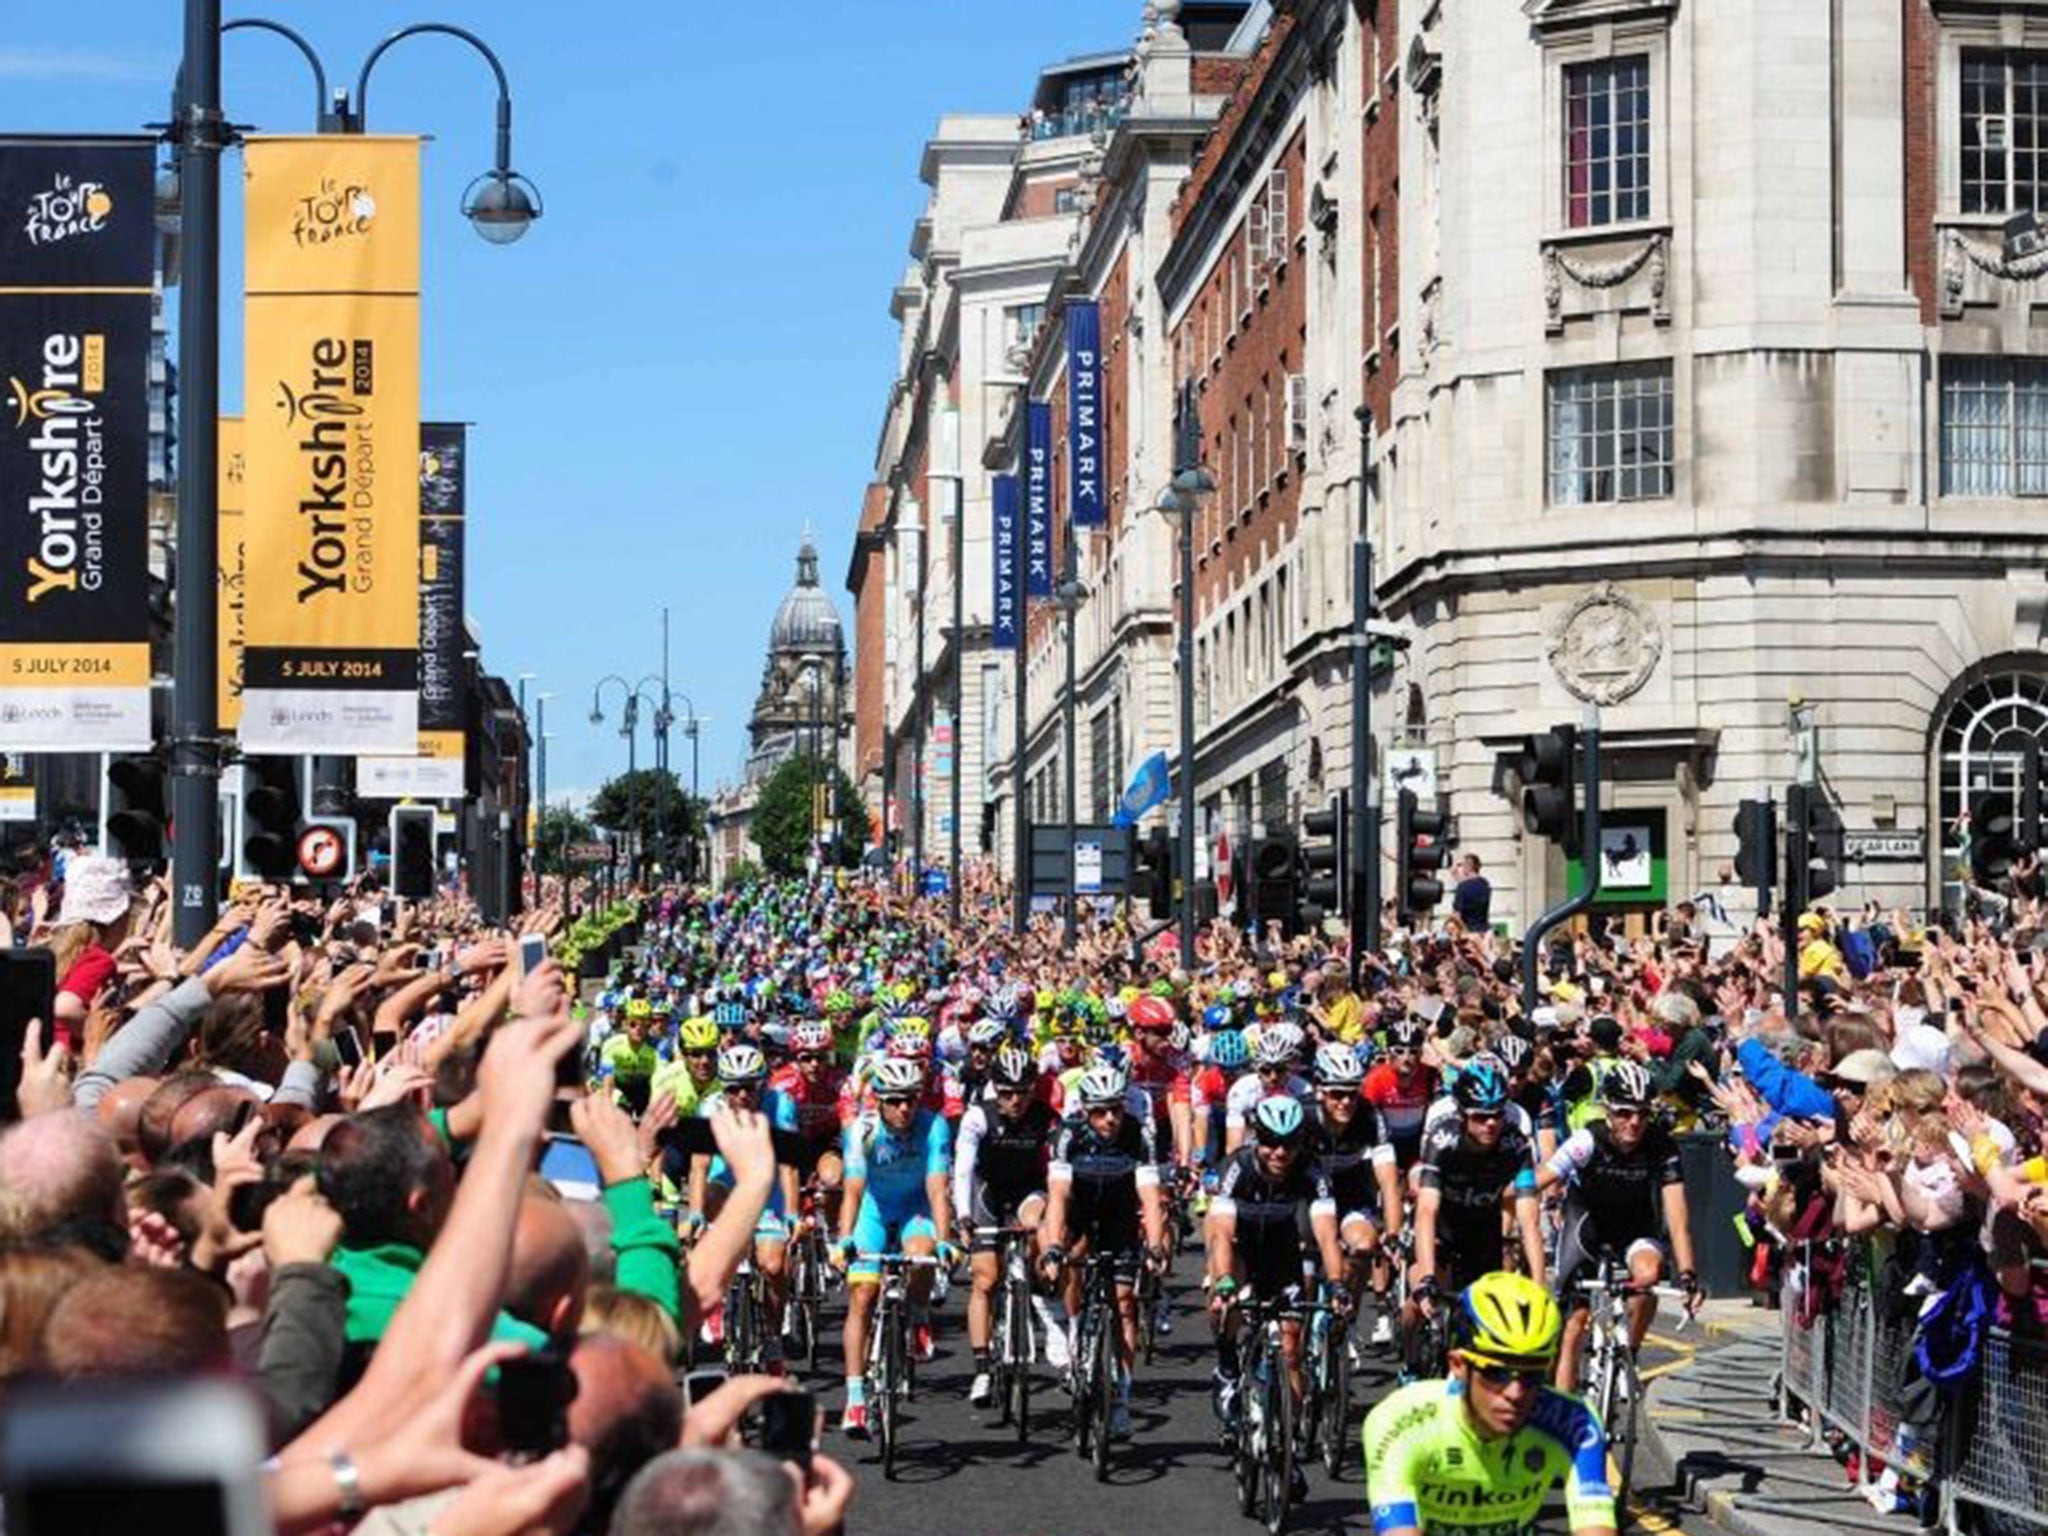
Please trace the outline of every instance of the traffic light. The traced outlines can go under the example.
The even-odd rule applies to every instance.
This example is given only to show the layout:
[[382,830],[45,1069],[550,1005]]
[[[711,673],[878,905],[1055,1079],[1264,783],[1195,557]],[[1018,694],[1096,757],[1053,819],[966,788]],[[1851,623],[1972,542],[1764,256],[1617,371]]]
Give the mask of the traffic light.
[[2019,819],[2012,794],[2002,791],[1985,790],[1972,795],[1969,804],[1968,849],[1972,884],[1990,887],[2007,878],[2019,853]]
[[267,881],[290,880],[296,872],[296,839],[302,815],[298,758],[262,756],[246,758],[243,764],[243,860],[247,871]]
[[1559,844],[1567,859],[1581,855],[1581,829],[1577,812],[1575,775],[1576,729],[1569,725],[1561,725],[1525,739],[1518,766],[1518,776],[1522,785],[1522,812],[1525,831]]
[[1137,845],[1136,856],[1137,869],[1133,893],[1146,901],[1150,917],[1158,922],[1167,919],[1173,911],[1173,842],[1164,827],[1155,827]]
[[1445,815],[1433,809],[1423,810],[1414,792],[1403,788],[1397,800],[1397,850],[1396,897],[1398,918],[1405,925],[1412,925],[1414,919],[1431,911],[1443,898],[1443,886],[1437,875],[1448,855],[1444,841]]
[[393,808],[388,816],[391,851],[391,888],[393,896],[408,899],[430,899],[435,892],[435,812],[432,807],[400,805]]
[[1297,898],[1299,887],[1298,847],[1292,834],[1284,831],[1266,833],[1254,842],[1251,851],[1249,877],[1250,910],[1255,931],[1271,920],[1281,921],[1284,931],[1292,931],[1298,919]]
[[1339,788],[1325,810],[1308,814],[1303,820],[1302,861],[1306,874],[1301,893],[1301,927],[1316,930],[1329,915],[1344,916],[1348,911],[1349,863],[1348,859],[1349,819],[1349,792]]
[[1742,800],[1735,817],[1734,828],[1738,842],[1735,867],[1739,879],[1758,893],[1760,913],[1766,909],[1771,888],[1777,883],[1777,844],[1776,805],[1768,799]]
[[1839,814],[1825,796],[1816,792],[1809,796],[1807,822],[1807,863],[1805,871],[1805,897],[1808,904],[1829,896],[1837,888],[1844,859],[1845,833]]
[[111,758],[106,773],[107,815],[107,851],[111,856],[135,862],[158,862],[164,858],[167,822],[165,771],[163,765],[153,754]]

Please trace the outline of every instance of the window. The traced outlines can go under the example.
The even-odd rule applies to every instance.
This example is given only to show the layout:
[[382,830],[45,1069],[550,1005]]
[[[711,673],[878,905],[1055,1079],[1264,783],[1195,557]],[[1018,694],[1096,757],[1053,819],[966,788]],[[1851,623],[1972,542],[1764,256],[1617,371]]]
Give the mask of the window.
[[1961,58],[1961,173],[1962,211],[1967,214],[2009,214],[2043,208],[2043,184],[2048,178],[2043,152],[2048,150],[2048,54],[1966,49]]
[[1568,227],[1588,228],[1650,217],[1650,106],[1648,57],[1638,55],[1569,66],[1565,72],[1565,201]]
[[1943,495],[2001,497],[2048,495],[2048,363],[2030,359],[1945,359],[1942,365],[1941,466]]
[[1069,185],[1056,188],[1054,192],[1054,214],[1066,214],[1076,212],[1080,208],[1079,188]]
[[1028,348],[1033,342],[1043,320],[1045,304],[1038,302],[1006,307],[1004,311],[1004,339],[1006,348]]
[[1661,363],[1568,371],[1552,378],[1549,405],[1549,453],[1550,499],[1553,505],[1618,502],[1670,496],[1673,489],[1673,401],[1671,364]]

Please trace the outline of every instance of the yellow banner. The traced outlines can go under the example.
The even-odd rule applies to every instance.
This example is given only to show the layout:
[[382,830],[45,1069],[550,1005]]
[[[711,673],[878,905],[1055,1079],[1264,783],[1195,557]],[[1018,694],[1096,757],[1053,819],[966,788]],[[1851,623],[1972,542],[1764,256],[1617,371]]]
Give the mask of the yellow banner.
[[417,745],[419,660],[419,141],[414,137],[254,137],[246,143],[245,550],[242,744],[251,751],[354,755],[414,751]]
[[233,731],[239,727],[242,710],[246,580],[243,491],[246,474],[242,417],[223,417],[218,422],[217,523],[218,607],[217,614],[217,722],[222,731]]

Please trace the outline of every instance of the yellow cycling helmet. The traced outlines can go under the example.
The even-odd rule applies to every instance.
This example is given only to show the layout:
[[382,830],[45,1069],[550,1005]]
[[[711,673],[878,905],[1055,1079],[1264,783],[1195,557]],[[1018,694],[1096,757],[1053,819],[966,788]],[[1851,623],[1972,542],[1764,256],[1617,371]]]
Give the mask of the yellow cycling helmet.
[[699,1016],[687,1020],[681,1025],[680,1036],[681,1048],[685,1051],[703,1051],[717,1049],[722,1034],[715,1022],[709,1017]]
[[1526,1276],[1503,1271],[1484,1275],[1461,1294],[1452,1321],[1452,1347],[1481,1364],[1514,1367],[1551,1365],[1557,1357],[1562,1323],[1559,1307],[1547,1289]]
[[648,999],[636,998],[629,1001],[626,1006],[625,1015],[630,1020],[644,1020],[652,1017],[653,1009]]

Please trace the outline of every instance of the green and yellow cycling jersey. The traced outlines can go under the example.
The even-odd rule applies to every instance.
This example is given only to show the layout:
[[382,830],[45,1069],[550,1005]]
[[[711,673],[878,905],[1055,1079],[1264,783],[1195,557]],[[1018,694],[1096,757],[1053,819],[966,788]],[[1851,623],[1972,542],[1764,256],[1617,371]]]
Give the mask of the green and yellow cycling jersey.
[[1464,1406],[1462,1388],[1452,1378],[1414,1382],[1381,1401],[1366,1417],[1363,1435],[1369,1500],[1376,1534],[1416,1528],[1430,1536],[1517,1536],[1532,1526],[1551,1487],[1563,1480],[1569,1526],[1575,1532],[1616,1526],[1614,1497],[1608,1482],[1606,1441],[1596,1415],[1579,1399],[1544,1387],[1525,1427],[1509,1437],[1490,1439],[1479,1434]]

